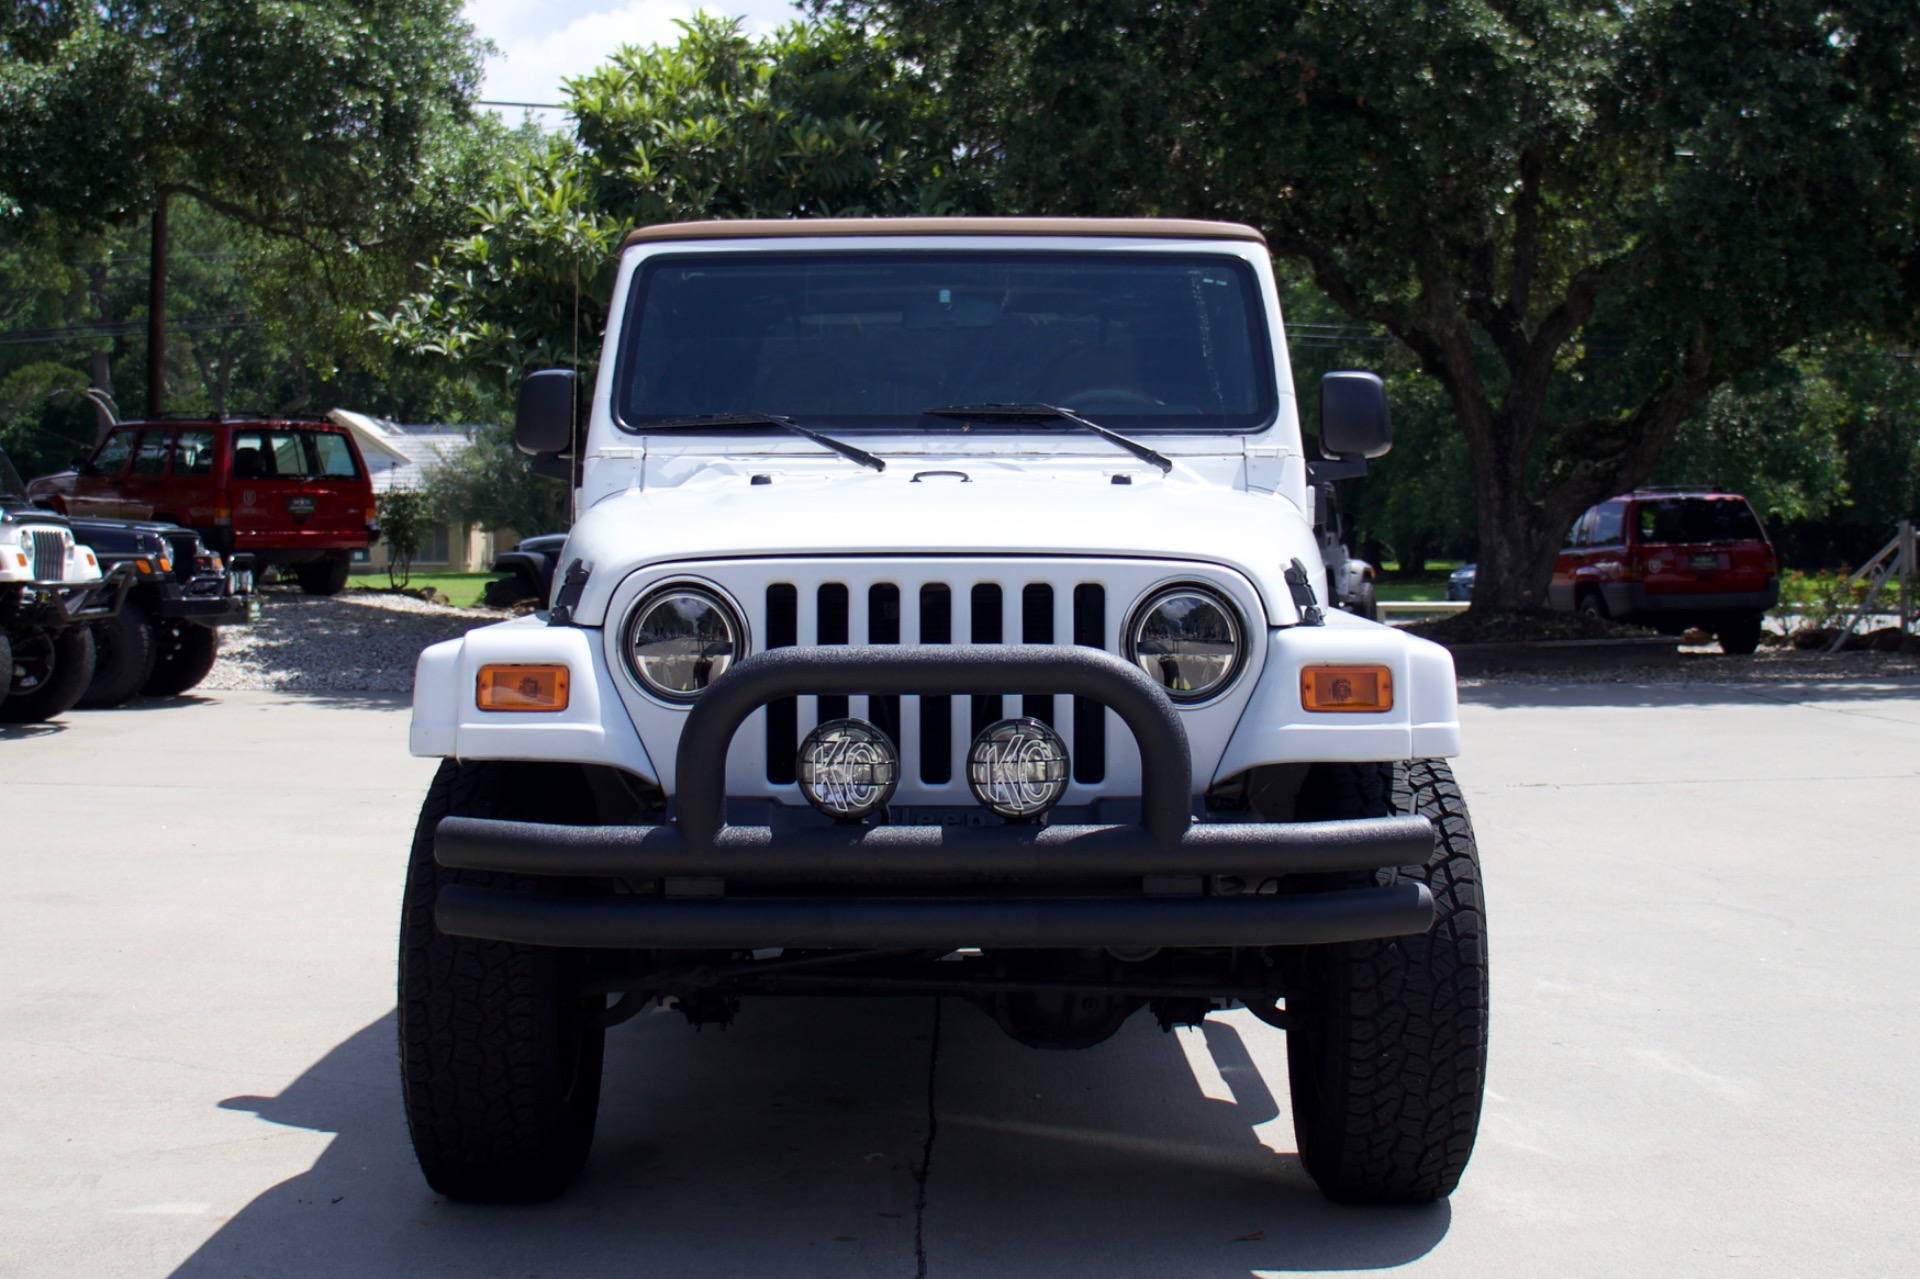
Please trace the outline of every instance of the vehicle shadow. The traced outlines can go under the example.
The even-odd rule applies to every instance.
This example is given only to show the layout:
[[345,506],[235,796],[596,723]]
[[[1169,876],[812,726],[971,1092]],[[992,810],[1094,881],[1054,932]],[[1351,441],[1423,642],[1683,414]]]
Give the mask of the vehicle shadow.
[[66,731],[69,725],[63,721],[68,716],[78,712],[69,711],[54,720],[22,723],[0,723],[0,741],[29,739],[50,736]]
[[1141,1013],[1105,1044],[1077,1052],[1038,1051],[1015,1044],[974,1007],[948,1000],[939,1071],[939,1132],[932,1163],[926,1235],[930,1274],[985,1277],[1016,1272],[1220,1276],[1262,1272],[1382,1269],[1406,1264],[1432,1251],[1449,1231],[1452,1210],[1447,1203],[1392,1209],[1338,1207],[1322,1198],[1298,1161],[1285,1094],[1284,1035],[1239,1012],[1209,1020],[1185,1046]]
[[177,1279],[358,1274],[457,1275],[913,1275],[919,1168],[927,1153],[929,1082],[937,1082],[940,1118],[927,1181],[927,1274],[1034,1272],[1243,1275],[1249,1270],[1376,1269],[1427,1253],[1448,1231],[1447,1207],[1371,1212],[1329,1206],[1311,1189],[1294,1158],[1263,1147],[1252,1129],[1280,1111],[1235,1027],[1209,1024],[1205,1037],[1235,1102],[1203,1098],[1178,1042],[1139,1017],[1110,1044],[1081,1053],[1043,1053],[1013,1044],[970,1007],[943,1000],[937,1068],[929,1074],[936,1005],[928,1000],[765,1000],[750,1004],[732,1028],[694,1033],[675,1012],[647,1014],[611,1033],[598,1142],[583,1181],[555,1203],[522,1207],[460,1205],[438,1199],[423,1182],[411,1153],[400,1108],[391,1013],[344,1041],[276,1095],[221,1101],[271,1123],[336,1134],[312,1168],[261,1193],[173,1271]]

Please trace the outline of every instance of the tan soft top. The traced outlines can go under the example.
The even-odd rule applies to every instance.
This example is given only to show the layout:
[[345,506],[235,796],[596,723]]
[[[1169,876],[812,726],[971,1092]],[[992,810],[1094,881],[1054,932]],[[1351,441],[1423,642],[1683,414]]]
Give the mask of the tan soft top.
[[747,219],[661,224],[634,229],[624,239],[623,248],[642,243],[757,238],[881,236],[1022,236],[1045,235],[1217,240],[1226,239],[1266,244],[1261,232],[1241,224],[1185,219],[1030,217],[898,217],[882,218]]

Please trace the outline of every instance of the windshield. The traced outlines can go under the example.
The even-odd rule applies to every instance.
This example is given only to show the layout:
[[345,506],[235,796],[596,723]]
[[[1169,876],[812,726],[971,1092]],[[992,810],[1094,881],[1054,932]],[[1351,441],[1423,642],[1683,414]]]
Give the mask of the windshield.
[[24,503],[27,499],[25,487],[14,467],[4,452],[0,450],[0,499]]
[[1115,429],[1256,430],[1273,419],[1276,394],[1257,285],[1246,262],[1213,254],[893,252],[801,255],[679,255],[649,260],[633,284],[616,371],[617,419],[629,430],[699,414],[754,412],[784,415],[816,427],[943,431],[980,427],[923,415],[926,408],[964,404],[1049,404],[1087,415]]
[[1638,516],[1641,542],[1647,544],[1676,544],[1763,540],[1762,531],[1748,504],[1740,498],[1673,498],[1640,503]]

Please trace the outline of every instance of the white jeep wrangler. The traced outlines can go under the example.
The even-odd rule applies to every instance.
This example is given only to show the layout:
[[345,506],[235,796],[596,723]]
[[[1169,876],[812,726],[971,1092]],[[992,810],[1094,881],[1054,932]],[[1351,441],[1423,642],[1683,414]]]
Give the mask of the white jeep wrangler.
[[[520,394],[519,445],[575,484],[578,510],[546,611],[428,648],[417,666],[411,749],[446,760],[422,809],[405,896],[398,1010],[406,1111],[426,1180],[453,1198],[519,1200],[557,1194],[584,1164],[595,1121],[606,1028],[661,1000],[696,1024],[732,1018],[743,996],[922,993],[971,999],[1022,1043],[1062,1049],[1096,1045],[1144,1006],[1167,1028],[1237,1003],[1287,1032],[1293,1117],[1304,1166],[1329,1197],[1356,1202],[1424,1201],[1451,1193],[1468,1159],[1480,1114],[1488,1007],[1480,873],[1465,805],[1444,761],[1459,744],[1452,662],[1444,649],[1328,606],[1305,454],[1269,255],[1255,230],[1200,222],[950,219],[713,222],[645,228],[626,240],[596,385],[583,424],[571,372],[533,373]],[[1372,374],[1337,373],[1320,386],[1320,449],[1344,473],[1389,445],[1385,394]]]

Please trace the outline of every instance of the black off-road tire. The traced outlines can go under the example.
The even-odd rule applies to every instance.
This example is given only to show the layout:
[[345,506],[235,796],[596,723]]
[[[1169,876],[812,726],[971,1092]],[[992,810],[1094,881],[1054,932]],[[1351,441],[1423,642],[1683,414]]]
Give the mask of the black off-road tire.
[[175,696],[194,688],[207,677],[216,661],[219,650],[219,632],[215,628],[188,621],[175,620],[161,623],[156,630],[156,662],[142,690],[148,696]]
[[1758,649],[1764,626],[1764,614],[1750,614],[1723,622],[1716,628],[1716,636],[1724,653],[1731,655],[1750,655]]
[[441,817],[456,814],[539,821],[578,820],[592,805],[578,770],[557,765],[445,762],[431,785],[416,830],[404,899],[399,962],[398,1023],[404,1106],[416,1156],[431,1188],[455,1200],[523,1203],[548,1199],[562,1192],[580,1172],[592,1143],[601,1079],[605,1033],[589,1021],[603,1001],[582,1000],[576,992],[586,963],[584,953],[443,935],[433,921],[439,887],[453,882],[499,886],[527,886],[520,877],[444,870],[432,860],[433,833]]
[[1435,822],[1437,841],[1429,863],[1343,879],[1339,886],[1421,882],[1432,890],[1438,915],[1431,932],[1415,936],[1301,948],[1288,956],[1286,1003],[1289,1079],[1295,1131],[1304,1167],[1326,1197],[1337,1202],[1367,1204],[1430,1202],[1453,1192],[1472,1153],[1481,1110],[1488,1039],[1488,978],[1484,917],[1477,852],[1465,804],[1444,760],[1393,764],[1318,765],[1309,776],[1296,813],[1302,821],[1418,813]]
[[22,668],[0,705],[0,722],[41,722],[62,714],[75,706],[91,681],[96,659],[90,626],[75,626],[50,634],[37,636],[14,646],[14,660]]
[[350,556],[344,552],[329,552],[324,558],[296,565],[292,569],[303,592],[308,595],[329,596],[337,594],[346,586],[350,573],[351,563]]
[[13,667],[12,649],[9,637],[0,633],[0,703],[4,702],[11,684]]
[[113,617],[94,624],[92,630],[96,653],[94,674],[77,705],[87,708],[108,708],[120,705],[144,690],[155,669],[159,647],[155,624],[137,603],[128,598]]

